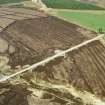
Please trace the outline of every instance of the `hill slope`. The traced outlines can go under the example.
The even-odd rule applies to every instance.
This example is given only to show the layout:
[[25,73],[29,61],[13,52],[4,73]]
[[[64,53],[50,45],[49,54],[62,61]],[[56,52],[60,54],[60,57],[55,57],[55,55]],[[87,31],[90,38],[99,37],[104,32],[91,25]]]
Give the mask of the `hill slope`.
[[[38,60],[42,59],[42,54],[44,58],[50,55],[54,54],[54,50],[61,49],[63,49],[62,50],[80,43],[87,39],[88,39],[88,34],[90,34],[90,38],[92,37],[92,33],[85,29],[75,25],[71,23],[71,24],[66,22],[62,20],[60,20],[54,17],[49,16],[47,17],[42,17],[33,19],[17,21],[11,25],[6,29],[0,33],[0,36],[8,41],[16,47],[18,52],[15,54],[10,54],[10,62],[14,65],[20,65],[25,63],[26,64],[31,62],[32,63],[36,62]],[[17,56],[21,56],[17,59],[13,59]],[[14,40],[9,40],[12,38]],[[36,61],[34,60],[36,57]],[[18,53],[21,52],[21,54]],[[38,53],[39,57],[37,55]],[[24,45],[23,47],[21,46]],[[36,41],[36,45],[35,43]],[[27,42],[29,43],[26,43]],[[17,55],[18,54],[20,55]],[[20,61],[21,60],[23,61]]]
[[[71,23],[66,22],[55,17],[49,16],[44,17],[40,15],[39,16],[38,18],[33,19],[17,20],[6,28],[0,33],[0,38],[6,41],[8,46],[6,50],[4,50],[3,54],[7,55],[9,58],[9,64],[13,67],[20,65],[25,65],[32,64],[36,62],[40,61],[50,56],[54,55],[56,50],[62,50],[67,49],[93,37],[96,36],[95,33],[76,25]],[[86,90],[92,93],[97,94],[103,96],[105,96],[105,80],[104,82],[105,68],[104,64],[105,60],[104,58],[105,56],[105,47],[99,42],[101,41],[96,41],[75,51],[69,53],[66,58],[58,58],[44,66],[37,68],[36,75],[37,73],[37,80],[38,78],[42,80],[49,81],[52,83],[63,84],[63,83],[70,84],[79,88],[80,89]]]
[[[7,41],[9,46],[5,53],[9,58],[9,64],[13,67],[19,65],[25,65],[34,63],[53,55],[54,55],[56,50],[62,50],[67,49],[95,36],[94,33],[91,32],[76,25],[57,19],[58,18],[47,16],[49,17],[45,17],[33,19],[18,21],[14,23],[8,27],[3,31],[0,33],[0,37]],[[104,56],[105,58],[105,47],[99,42],[101,41],[95,41],[95,42],[69,53],[66,58],[59,58],[47,64],[43,67],[44,66],[37,68],[35,74],[37,75],[37,79],[45,80],[46,81],[50,81],[51,83],[62,84],[66,83],[67,84],[71,84],[76,87],[80,89],[85,90],[90,92],[101,96],[105,96],[105,83],[104,79],[105,75],[105,67],[104,65],[105,61]],[[11,47],[11,46],[16,50],[12,52],[10,51]]]
[[[18,79],[13,77],[13,85],[8,83],[0,84],[0,104],[3,105],[32,105],[36,104],[37,105],[66,105],[72,103],[76,105],[84,105],[84,101],[82,100],[85,97],[86,104],[91,105],[101,105],[96,103],[97,98],[94,102],[94,104],[90,104],[89,101],[90,96],[81,92],[74,91],[74,88],[72,89],[71,85],[77,89],[84,91],[84,90],[89,92],[100,96],[105,97],[105,58],[105,46],[99,41],[95,41],[81,48],[69,53],[65,57],[61,57],[54,60],[45,65],[43,65],[35,69],[36,71],[24,73]],[[9,58],[9,63],[7,63],[13,67],[28,65],[42,60],[48,57],[54,55],[58,51],[64,50],[83,42],[96,36],[96,33],[93,32],[74,24],[66,22],[55,17],[46,15],[46,14],[33,11],[33,10],[30,11],[26,9],[16,8],[1,8],[2,13],[1,18],[5,19],[2,23],[3,26],[7,25],[7,19],[8,17],[14,21],[7,26],[3,28],[3,29],[0,33],[0,45],[5,50],[0,50],[0,54]],[[3,16],[4,12],[9,13],[4,15]],[[91,98],[92,103],[94,98]],[[22,19],[15,19],[20,17]],[[13,72],[17,72],[15,69]],[[23,17],[26,18],[27,19],[23,19]],[[12,84],[12,79],[11,82]]]

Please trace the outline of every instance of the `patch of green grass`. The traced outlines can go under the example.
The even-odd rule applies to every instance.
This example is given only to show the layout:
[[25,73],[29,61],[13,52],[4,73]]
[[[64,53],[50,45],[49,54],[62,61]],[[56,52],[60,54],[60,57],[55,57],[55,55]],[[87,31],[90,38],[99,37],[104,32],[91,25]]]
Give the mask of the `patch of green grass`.
[[93,11],[88,12],[90,11],[81,11],[83,12],[79,11],[74,11],[76,12],[70,11],[59,11],[59,9],[55,15],[64,19],[70,22],[72,22],[85,27],[94,31],[98,32],[99,28],[102,28],[105,33],[105,11],[97,11],[99,12]]
[[89,3],[86,3],[74,0],[41,0],[48,6],[46,7],[53,8],[66,9],[83,9],[81,10],[85,9],[88,10],[86,9],[91,10],[102,10],[103,8]]
[[11,3],[18,3],[23,1],[27,1],[25,0],[0,0],[0,4],[4,4]]

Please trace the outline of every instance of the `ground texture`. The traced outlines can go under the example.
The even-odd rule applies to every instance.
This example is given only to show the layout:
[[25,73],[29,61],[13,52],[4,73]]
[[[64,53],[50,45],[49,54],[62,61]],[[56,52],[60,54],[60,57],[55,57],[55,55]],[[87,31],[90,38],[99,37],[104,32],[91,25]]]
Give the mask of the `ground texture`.
[[[103,97],[105,97],[105,67],[104,65],[105,61],[104,56],[105,58],[105,48],[103,44],[99,41],[95,41],[91,43],[66,55],[66,58],[61,57],[43,66],[36,69],[36,72],[30,73],[29,72],[25,74],[20,76],[21,80],[17,81],[12,81],[12,84],[8,83],[0,84],[0,101],[1,105],[21,105],[19,104],[26,105],[79,105],[83,105],[84,101],[79,98],[79,99],[69,92],[63,88],[64,89],[58,89],[59,85],[67,86],[67,84],[75,87],[80,90],[84,91],[84,90],[96,95]],[[1,8],[0,10],[3,15],[3,19],[5,19],[2,24],[0,22],[1,30],[0,37],[0,41],[3,46],[0,46],[0,55],[9,57],[9,64],[14,68],[19,65],[23,66],[24,65],[32,64],[36,62],[40,61],[50,56],[55,54],[55,51],[60,50],[64,50],[68,48],[72,47],[96,36],[96,33],[71,23],[68,23],[55,17],[49,16],[37,11],[17,8]],[[35,83],[44,81],[45,85],[43,87]],[[6,18],[10,18],[12,22],[7,24]],[[53,84],[48,86],[45,82]],[[90,103],[86,103],[87,105],[91,105]],[[17,19],[18,16],[22,18]],[[57,83],[57,86],[53,85]],[[92,105],[98,105],[97,103]],[[16,16],[14,20],[14,15]],[[24,15],[22,12],[24,11]],[[4,13],[7,12],[8,14]]]

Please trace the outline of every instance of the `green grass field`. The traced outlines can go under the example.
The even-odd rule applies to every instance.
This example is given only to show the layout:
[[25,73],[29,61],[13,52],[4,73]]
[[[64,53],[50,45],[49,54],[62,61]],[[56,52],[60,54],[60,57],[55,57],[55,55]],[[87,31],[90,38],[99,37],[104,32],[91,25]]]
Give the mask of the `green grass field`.
[[0,4],[4,4],[11,3],[18,3],[23,1],[27,1],[25,0],[0,0]]
[[[103,8],[90,4],[88,4],[81,2],[73,0],[43,0],[44,3],[45,1],[45,5],[46,3],[48,7],[50,7],[54,8],[54,14],[52,14],[63,19],[70,22],[77,24],[92,30],[98,32],[99,28],[100,28],[104,29],[102,30],[105,31],[105,11],[103,10],[99,10]],[[18,3],[24,1],[28,1],[26,0],[0,0],[0,4],[13,3]],[[87,9],[91,11],[84,10]],[[77,10],[73,10],[74,9],[78,9]],[[99,9],[98,11],[96,10]],[[69,9],[73,9],[71,10]],[[92,10],[93,9],[95,10]]]
[[100,10],[104,8],[91,4],[82,2],[74,0],[42,0],[47,6],[48,7],[53,8],[66,9],[80,9],[83,10],[85,9],[88,10],[86,9],[91,10]]
[[72,11],[66,10],[68,11],[64,10],[64,11],[59,10],[56,12],[55,13],[56,16],[61,18],[65,20],[70,22],[75,23],[82,26],[92,30],[98,32],[99,28],[102,28],[105,33],[105,11]]

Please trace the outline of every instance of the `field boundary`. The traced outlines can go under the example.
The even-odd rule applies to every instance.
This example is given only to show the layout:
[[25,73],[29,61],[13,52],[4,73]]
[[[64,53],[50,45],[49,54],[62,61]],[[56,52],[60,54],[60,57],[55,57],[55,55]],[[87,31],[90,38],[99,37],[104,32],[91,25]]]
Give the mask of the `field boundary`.
[[18,75],[30,70],[36,69],[38,66],[43,66],[53,60],[59,57],[64,56],[65,56],[65,54],[78,49],[90,43],[100,39],[101,38],[105,36],[105,34],[101,34],[97,36],[84,42],[82,42],[82,43],[68,49],[60,52],[56,54],[41,61],[32,65],[31,66],[24,69],[20,71],[8,76],[4,76],[4,77],[0,79],[0,82],[3,82]]

